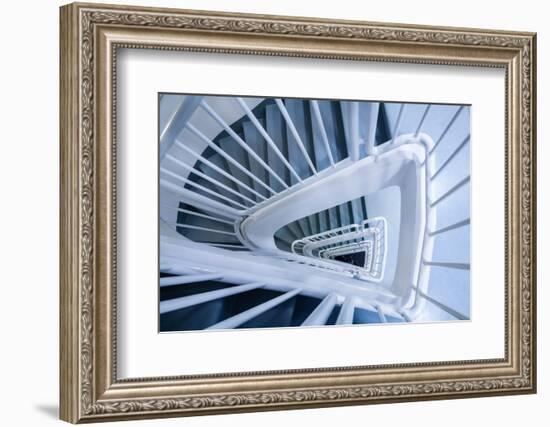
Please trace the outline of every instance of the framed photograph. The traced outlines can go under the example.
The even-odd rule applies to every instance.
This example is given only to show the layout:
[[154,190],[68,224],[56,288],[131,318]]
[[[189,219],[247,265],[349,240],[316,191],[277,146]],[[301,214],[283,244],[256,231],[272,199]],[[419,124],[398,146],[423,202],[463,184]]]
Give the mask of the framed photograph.
[[61,7],[61,346],[60,350],[61,418],[72,423],[85,422],[528,393],[536,392],[536,307],[535,34],[528,33],[88,4],[73,4]]

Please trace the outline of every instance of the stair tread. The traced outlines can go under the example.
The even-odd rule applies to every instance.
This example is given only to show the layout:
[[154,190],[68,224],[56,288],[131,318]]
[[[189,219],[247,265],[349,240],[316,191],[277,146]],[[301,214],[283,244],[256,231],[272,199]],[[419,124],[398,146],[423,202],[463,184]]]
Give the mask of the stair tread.
[[[266,143],[261,135],[256,128],[250,121],[248,118],[243,123],[244,139],[248,146],[266,163]],[[268,182],[267,176],[269,175],[269,172],[249,154],[248,160],[249,162],[251,172],[264,183]],[[253,181],[254,189],[265,197],[269,196],[267,190],[257,182]]]
[[[284,158],[288,159],[288,153],[286,135],[284,132],[284,128],[283,119],[277,106],[273,102],[272,104],[267,105],[265,110],[266,118],[266,131],[271,137],[275,145]],[[283,180],[288,185],[290,185],[290,173],[284,164],[273,149],[268,148],[267,153],[267,161],[270,166]],[[283,186],[273,177],[269,175],[269,185],[277,191],[283,191]]]

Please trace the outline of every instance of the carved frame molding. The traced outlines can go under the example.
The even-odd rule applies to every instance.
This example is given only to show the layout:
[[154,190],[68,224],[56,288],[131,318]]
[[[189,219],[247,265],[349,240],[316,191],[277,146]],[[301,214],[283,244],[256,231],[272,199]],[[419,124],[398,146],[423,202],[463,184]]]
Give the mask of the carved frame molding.
[[[204,414],[335,405],[372,403],[536,392],[535,290],[536,273],[535,68],[535,34],[525,33],[315,19],[86,4],[73,4],[61,7],[61,83],[60,87],[61,183],[61,267],[60,321],[61,419],[73,422]],[[506,213],[506,275],[506,336],[505,359],[282,371],[123,380],[116,379],[116,181],[116,53],[118,48],[161,49],[339,59],[495,67],[506,69]]]

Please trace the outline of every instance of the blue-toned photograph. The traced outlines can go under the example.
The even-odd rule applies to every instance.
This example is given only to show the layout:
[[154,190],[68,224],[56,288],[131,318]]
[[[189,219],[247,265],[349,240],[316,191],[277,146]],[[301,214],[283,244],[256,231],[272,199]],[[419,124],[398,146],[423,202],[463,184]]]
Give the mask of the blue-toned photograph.
[[455,321],[470,321],[470,105],[462,105],[376,101],[171,94],[159,94],[159,332],[264,328],[307,327]]

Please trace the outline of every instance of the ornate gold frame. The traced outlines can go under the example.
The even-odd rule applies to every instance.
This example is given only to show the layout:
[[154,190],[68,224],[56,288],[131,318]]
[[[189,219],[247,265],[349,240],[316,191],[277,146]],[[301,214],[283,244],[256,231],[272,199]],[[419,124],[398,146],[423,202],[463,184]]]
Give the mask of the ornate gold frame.
[[[435,399],[536,392],[535,292],[536,268],[535,75],[535,33],[526,33],[299,18],[91,4],[73,4],[61,7],[61,121],[61,219],[60,348],[61,418],[72,423],[121,419],[159,417]],[[452,362],[249,373],[168,378],[117,380],[115,327],[116,301],[115,158],[113,152],[116,121],[115,67],[117,47],[143,48],[378,61],[502,67],[506,72],[506,165],[505,258],[506,330],[505,359]]]

